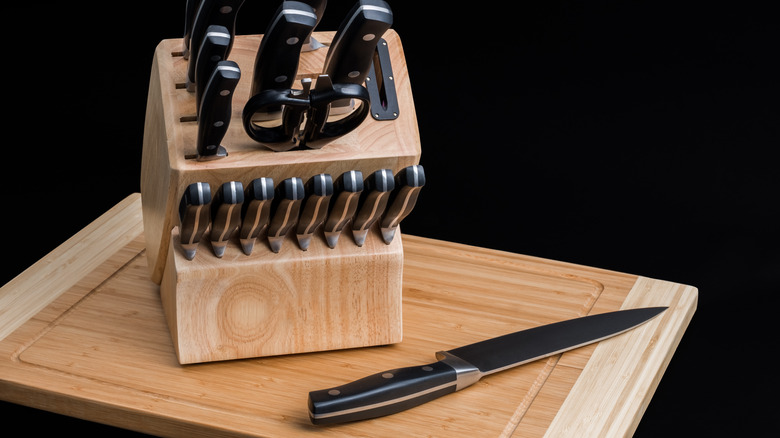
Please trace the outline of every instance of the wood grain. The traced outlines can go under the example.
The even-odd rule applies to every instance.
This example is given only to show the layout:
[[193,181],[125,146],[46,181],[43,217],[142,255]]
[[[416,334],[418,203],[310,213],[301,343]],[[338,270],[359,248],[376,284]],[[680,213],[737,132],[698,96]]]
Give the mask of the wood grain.
[[[403,307],[404,341],[393,345],[188,365],[178,364],[156,283],[149,276],[138,201],[136,196],[110,212],[19,276],[23,279],[37,278],[39,299],[49,302],[38,310],[12,297],[36,290],[32,283],[12,281],[0,290],[0,299],[12,304],[0,317],[2,327],[13,326],[0,342],[0,399],[161,436],[329,436],[370,437],[576,436],[580,437],[625,436],[632,433],[696,307],[696,288],[648,278],[414,236],[404,235]],[[671,308],[646,326],[600,343],[486,377],[472,387],[394,416],[329,427],[313,427],[307,417],[306,398],[309,391],[333,386],[387,369],[431,362],[435,352],[517,330],[592,313],[649,305],[667,305]],[[67,263],[74,257],[69,248],[90,260],[91,271]],[[102,238],[108,228],[130,241],[118,250],[113,239]]]

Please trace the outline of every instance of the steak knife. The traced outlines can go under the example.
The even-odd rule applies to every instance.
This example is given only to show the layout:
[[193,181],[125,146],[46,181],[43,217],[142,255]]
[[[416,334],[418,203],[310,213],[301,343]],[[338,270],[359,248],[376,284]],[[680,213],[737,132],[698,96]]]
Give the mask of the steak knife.
[[271,204],[274,197],[274,183],[272,178],[262,177],[253,180],[246,188],[242,210],[242,218],[240,232],[240,242],[243,250],[246,255],[251,255],[257,237],[266,229],[269,221]]
[[210,239],[214,254],[221,258],[224,254],[228,242],[232,235],[240,227],[240,215],[244,198],[244,191],[242,183],[237,181],[232,181],[223,184],[215,195],[211,208],[211,224]]
[[355,214],[360,196],[363,190],[363,176],[361,171],[357,170],[352,170],[341,174],[334,183],[334,195],[331,200],[328,217],[322,228],[329,248],[335,248],[341,233],[345,226],[351,221]]
[[196,254],[197,248],[201,238],[210,224],[210,212],[211,194],[210,187],[207,183],[201,182],[196,182],[188,186],[185,191],[180,202],[179,209],[180,227],[179,225],[180,237],[180,242],[184,250],[185,256],[188,260],[192,260]]
[[190,37],[188,67],[186,81],[186,89],[191,92],[195,92],[195,72],[200,46],[207,32],[208,27],[212,25],[221,25],[228,29],[231,36],[231,42],[227,50],[225,57],[229,55],[235,35],[235,22],[238,11],[243,4],[245,0],[202,0],[194,18]]
[[352,228],[352,232],[355,242],[359,247],[364,244],[367,234],[372,225],[382,216],[386,208],[388,199],[390,194],[394,188],[394,175],[390,169],[380,169],[368,177],[364,183],[364,187],[356,214],[353,221]]
[[501,336],[450,350],[435,353],[438,361],[429,364],[385,371],[337,387],[310,392],[308,403],[310,420],[320,425],[368,419],[393,414],[416,406],[465,388],[479,381],[482,377],[603,340],[630,330],[648,321],[664,311],[667,307],[649,307],[598,314],[549,324]]
[[215,68],[210,79],[205,88],[200,107],[200,112],[198,116],[197,159],[201,161],[211,160],[226,157],[228,154],[226,149],[221,143],[228,129],[232,116],[232,103],[233,93],[240,79],[241,73],[237,63],[229,60],[219,62]]
[[306,198],[303,205],[297,225],[296,231],[296,235],[300,248],[305,251],[308,249],[313,235],[325,220],[327,214],[329,203],[334,191],[332,176],[326,173],[321,173],[310,178],[304,186]]
[[394,237],[397,228],[400,222],[411,212],[415,205],[421,189],[425,184],[425,176],[423,167],[420,165],[414,165],[402,169],[395,177],[395,187],[388,201],[388,206],[385,213],[380,222],[380,229],[385,243],[390,244]]
[[299,177],[292,177],[284,180],[276,189],[271,210],[271,219],[268,228],[268,238],[269,244],[273,252],[278,253],[281,249],[284,240],[287,233],[297,222],[301,204],[305,194],[303,182]]

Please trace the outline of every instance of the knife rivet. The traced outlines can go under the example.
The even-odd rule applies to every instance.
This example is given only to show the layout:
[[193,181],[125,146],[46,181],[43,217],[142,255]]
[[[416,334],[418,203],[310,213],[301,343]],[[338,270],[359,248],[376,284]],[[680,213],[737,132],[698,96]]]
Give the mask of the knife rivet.
[[363,39],[365,41],[371,41],[377,36],[374,34],[370,33],[365,35],[364,34]]
[[422,367],[422,370],[427,371],[431,371],[434,369],[430,366],[426,366],[428,365]]
[[218,121],[213,124],[214,127],[220,127],[224,125],[224,122],[222,121]]
[[275,78],[274,81],[278,83],[282,83],[286,81],[287,80],[287,76],[285,75],[280,75]]
[[336,396],[340,395],[340,391],[336,389],[332,389],[328,391],[328,394],[332,396]]
[[289,45],[294,45],[298,43],[299,39],[298,37],[291,37],[287,39],[286,42]]
[[230,6],[223,6],[223,7],[219,9],[220,13],[225,14],[231,13],[233,8]]
[[387,372],[382,374],[382,377],[386,379],[390,379],[394,377],[395,376],[391,373]]
[[357,77],[361,74],[360,73],[359,71],[352,71],[348,73],[348,77],[353,78]]
[[221,90],[219,94],[221,95],[219,96],[226,96],[230,94],[230,90]]

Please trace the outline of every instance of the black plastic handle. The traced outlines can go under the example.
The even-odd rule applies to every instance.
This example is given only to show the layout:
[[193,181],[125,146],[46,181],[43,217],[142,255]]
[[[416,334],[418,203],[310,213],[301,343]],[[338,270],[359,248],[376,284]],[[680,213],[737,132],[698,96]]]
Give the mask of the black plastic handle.
[[310,418],[312,423],[320,425],[362,420],[388,415],[403,411],[456,391],[457,374],[454,368],[440,361],[426,365],[394,369],[372,375],[341,386],[310,392],[308,401]]

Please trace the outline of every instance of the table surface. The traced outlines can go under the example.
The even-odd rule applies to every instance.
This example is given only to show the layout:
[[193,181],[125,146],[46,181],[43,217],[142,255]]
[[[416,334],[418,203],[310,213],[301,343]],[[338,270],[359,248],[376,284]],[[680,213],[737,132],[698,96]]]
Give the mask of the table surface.
[[[177,361],[159,298],[159,286],[150,280],[146,263],[140,196],[134,193],[0,289],[0,399],[24,405],[159,436],[398,436],[489,436],[630,436],[634,431],[696,308],[698,291],[691,286],[634,275],[402,234],[404,254],[403,296],[404,340],[393,345],[181,366]],[[665,312],[641,327],[607,340],[483,378],[473,386],[399,414],[355,423],[320,427],[309,423],[306,403],[308,392],[341,384],[387,369],[433,362],[435,352],[511,332],[584,315],[644,306],[669,306]]]

